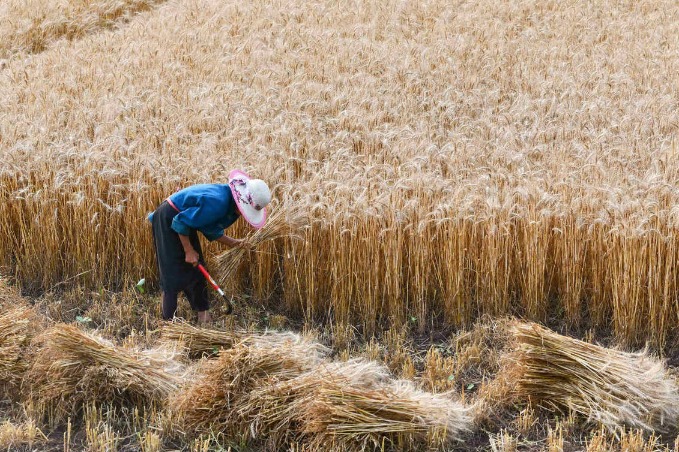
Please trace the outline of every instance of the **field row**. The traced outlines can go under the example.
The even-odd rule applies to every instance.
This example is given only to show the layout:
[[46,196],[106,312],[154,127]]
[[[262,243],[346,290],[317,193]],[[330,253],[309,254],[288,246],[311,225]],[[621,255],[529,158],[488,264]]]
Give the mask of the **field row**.
[[157,323],[157,316],[143,329],[116,340],[101,330],[90,330],[82,320],[70,325],[42,314],[51,303],[30,304],[0,283],[0,393],[7,402],[0,431],[0,446],[11,449],[27,445],[51,449],[59,446],[101,451],[135,447],[147,452],[171,449],[205,451],[237,446],[266,451],[323,449],[340,452],[378,450],[488,450],[511,451],[526,443],[559,451],[571,446],[592,452],[666,450],[679,444],[674,438],[679,417],[679,392],[673,368],[646,352],[628,353],[564,336],[533,323],[502,319],[481,323],[417,354],[403,329],[383,336],[384,343],[369,342],[358,357],[353,347],[330,348],[316,334],[242,328],[250,320],[230,318],[226,329],[198,328],[182,321]]
[[[222,281],[235,295],[249,291],[259,299],[277,305],[282,296],[289,313],[310,320],[330,321],[340,325],[357,324],[368,334],[385,327],[416,321],[422,330],[430,326],[465,326],[484,315],[519,314],[533,320],[563,319],[575,327],[611,327],[619,338],[634,345],[649,340],[662,347],[679,318],[679,240],[676,230],[657,218],[647,231],[616,229],[607,224],[583,223],[577,214],[546,215],[527,205],[522,215],[500,210],[490,218],[457,218],[452,211],[449,216],[423,218],[396,205],[378,215],[358,217],[315,218],[313,210],[309,211],[309,226],[299,232],[303,239],[264,243],[231,281]],[[101,194],[91,193],[77,200],[73,193],[62,193],[57,197],[45,190],[23,197],[4,193],[0,209],[0,230],[5,238],[0,245],[0,251],[25,289],[49,289],[64,283],[112,289],[130,287],[143,276],[154,282],[156,271],[149,224],[145,219],[145,198],[128,193],[120,193],[131,201],[123,208],[115,209],[100,197],[116,191],[97,180]],[[281,203],[273,209],[300,210],[300,205]],[[239,236],[249,232],[242,223],[231,234]],[[220,252],[215,246],[209,246],[210,254]],[[5,188],[13,181],[4,179]]]
[[[166,3],[122,1],[108,23],[110,2],[102,0],[85,6],[45,11],[34,32],[26,21],[43,11],[32,3],[17,13],[23,23],[6,22],[0,36],[43,36],[45,48],[39,54],[14,43],[0,71],[0,237],[0,263],[27,289],[45,290],[78,283],[92,289],[132,287],[142,276],[153,280],[155,268],[146,214],[172,192],[191,183],[223,182],[230,169],[240,168],[269,182],[280,209],[302,209],[311,215],[304,242],[280,243],[256,256],[251,276],[239,283],[265,301],[284,299],[288,309],[303,318],[361,325],[366,334],[385,326],[411,321],[420,327],[465,325],[484,314],[518,313],[533,319],[564,319],[576,327],[610,327],[625,342],[665,344],[678,319],[677,234],[679,227],[679,112],[677,108],[679,61],[679,3],[667,0],[632,2],[543,1],[501,2],[398,1],[240,2],[181,0]],[[42,35],[51,20],[69,22],[77,32],[69,42],[62,34]]]

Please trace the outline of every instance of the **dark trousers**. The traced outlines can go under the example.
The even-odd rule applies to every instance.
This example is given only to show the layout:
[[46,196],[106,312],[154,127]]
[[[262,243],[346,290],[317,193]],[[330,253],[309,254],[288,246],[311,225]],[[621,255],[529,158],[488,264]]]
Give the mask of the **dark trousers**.
[[[171,228],[172,221],[178,212],[165,200],[155,211],[152,220],[153,238],[160,278],[160,284],[163,291],[162,314],[164,319],[169,320],[174,317],[177,307],[178,294],[183,291],[187,298],[193,310],[204,311],[209,309],[209,302],[207,285],[202,273],[196,268],[185,262],[185,253],[177,232]],[[197,232],[193,229],[189,236],[190,242],[199,255],[200,261],[204,262],[203,254]]]

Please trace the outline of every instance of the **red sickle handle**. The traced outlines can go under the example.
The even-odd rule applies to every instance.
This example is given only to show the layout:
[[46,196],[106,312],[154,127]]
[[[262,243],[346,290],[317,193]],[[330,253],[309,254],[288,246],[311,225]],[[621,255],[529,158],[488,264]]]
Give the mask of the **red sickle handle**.
[[220,288],[210,275],[202,264],[198,264],[197,266],[206,279],[212,286],[221,296],[225,295],[221,288]]

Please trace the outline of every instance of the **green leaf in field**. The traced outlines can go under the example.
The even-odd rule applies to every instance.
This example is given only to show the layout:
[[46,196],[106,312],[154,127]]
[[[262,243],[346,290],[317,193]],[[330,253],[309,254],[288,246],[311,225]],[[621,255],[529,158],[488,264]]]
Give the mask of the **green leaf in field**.
[[76,319],[77,322],[82,323],[88,323],[92,321],[92,319],[88,317],[84,316],[77,316]]
[[143,278],[139,280],[136,286],[137,290],[142,294],[146,293],[145,292],[145,278]]
[[471,383],[466,386],[467,391],[468,390],[473,390],[475,388],[475,384]]
[[454,375],[450,374],[452,375],[449,375],[448,380],[449,381],[453,381],[455,379]]
[[212,350],[214,354],[218,354],[219,350],[217,346],[213,346],[213,349]]

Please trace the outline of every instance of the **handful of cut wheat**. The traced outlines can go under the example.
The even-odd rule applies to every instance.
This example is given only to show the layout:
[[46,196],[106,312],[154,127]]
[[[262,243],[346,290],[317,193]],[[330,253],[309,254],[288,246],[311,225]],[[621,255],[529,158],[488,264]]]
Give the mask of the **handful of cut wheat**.
[[127,408],[165,404],[169,394],[175,391],[183,380],[182,376],[169,373],[165,369],[176,368],[174,356],[150,350],[144,353],[118,346],[96,334],[84,332],[74,325],[57,324],[36,339],[39,349],[23,383],[30,402],[37,415],[48,417],[51,423],[58,423],[76,415],[89,403],[111,403],[117,406]]
[[664,362],[650,356],[647,352],[631,353],[606,348],[560,335],[534,323],[517,323],[513,329],[518,348],[514,358],[518,371],[515,377],[518,395],[523,398],[536,401],[545,406],[579,413],[606,426],[612,431],[623,425],[654,431],[661,431],[675,425],[679,417],[679,392],[675,381],[669,374]]
[[236,433],[251,430],[240,411],[250,392],[261,387],[267,387],[279,381],[286,381],[312,369],[323,359],[326,352],[324,348],[311,339],[288,333],[269,333],[265,334],[254,334],[230,348],[221,351],[216,359],[202,361],[199,365],[196,379],[182,391],[173,396],[170,401],[170,412],[183,431],[193,435],[213,431]]
[[216,265],[217,273],[222,281],[229,279],[235,273],[246,254],[257,247],[262,243],[271,240],[279,239],[284,237],[301,239],[302,237],[298,235],[298,231],[308,224],[308,214],[300,209],[289,211],[279,208],[271,217],[268,221],[266,226],[247,236],[241,244],[222,253],[216,257]]
[[20,380],[28,364],[24,358],[25,350],[32,336],[32,331],[31,324],[35,313],[30,307],[24,306],[17,306],[19,307],[8,308],[6,312],[0,315],[0,385],[11,383],[15,383]]
[[199,358],[217,353],[218,349],[230,349],[247,335],[246,331],[232,330],[223,331],[197,327],[184,322],[176,321],[164,324],[161,328],[161,337],[164,343],[173,344],[178,342],[182,343],[191,358]]

